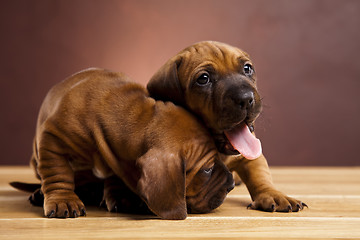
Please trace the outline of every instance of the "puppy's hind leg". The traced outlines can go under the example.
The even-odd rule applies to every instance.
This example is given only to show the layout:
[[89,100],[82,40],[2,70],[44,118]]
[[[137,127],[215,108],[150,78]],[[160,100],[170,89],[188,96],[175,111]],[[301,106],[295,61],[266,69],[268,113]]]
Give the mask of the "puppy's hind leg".
[[151,214],[151,212],[148,208],[146,204],[142,201],[140,197],[130,190],[126,185],[121,179],[114,175],[105,179],[104,186],[104,193],[103,200],[101,205],[106,208],[111,212],[125,213],[140,214]]
[[44,195],[44,215],[51,218],[53,217],[62,218],[83,216],[86,215],[85,206],[79,198],[74,192],[75,185],[74,182],[74,173],[69,163],[68,156],[60,153],[56,150],[62,149],[53,144],[48,144],[52,141],[47,141],[46,147],[39,146],[39,157],[37,167],[37,169],[42,181],[42,185],[41,190]]

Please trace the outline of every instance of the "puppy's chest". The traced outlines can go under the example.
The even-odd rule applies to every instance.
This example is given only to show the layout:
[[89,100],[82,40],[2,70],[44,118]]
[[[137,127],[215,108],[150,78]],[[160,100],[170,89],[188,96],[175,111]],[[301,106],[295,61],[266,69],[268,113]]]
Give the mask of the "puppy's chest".
[[112,170],[106,163],[102,158],[101,156],[95,153],[89,153],[88,157],[85,159],[81,157],[73,156],[72,156],[70,161],[69,162],[74,172],[78,171],[87,170],[92,170],[95,176],[101,179],[104,179],[114,174]]

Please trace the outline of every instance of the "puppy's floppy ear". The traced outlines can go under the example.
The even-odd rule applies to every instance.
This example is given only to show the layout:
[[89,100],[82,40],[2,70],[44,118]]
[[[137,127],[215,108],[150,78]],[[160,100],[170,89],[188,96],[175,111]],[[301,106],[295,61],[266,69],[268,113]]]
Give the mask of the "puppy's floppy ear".
[[179,155],[169,154],[162,149],[151,149],[144,155],[137,160],[138,167],[140,168],[141,176],[137,186],[137,190],[139,194],[146,203],[151,211],[162,218],[165,219],[181,220],[187,218],[187,211],[185,193],[185,168],[184,163]]
[[178,68],[181,64],[182,58],[179,54],[165,63],[153,76],[148,83],[147,86],[150,96],[158,100],[171,101],[179,105],[185,105],[184,99],[184,95],[182,87],[178,77]]

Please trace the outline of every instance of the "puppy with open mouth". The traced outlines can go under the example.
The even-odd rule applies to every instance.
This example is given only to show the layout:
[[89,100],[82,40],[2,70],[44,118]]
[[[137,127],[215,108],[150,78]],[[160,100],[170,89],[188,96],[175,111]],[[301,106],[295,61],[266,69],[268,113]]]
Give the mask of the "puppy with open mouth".
[[231,171],[235,171],[246,185],[249,191],[253,201],[248,207],[268,211],[280,211],[285,212],[302,210],[306,204],[300,201],[287,196],[276,189],[273,184],[267,162],[262,152],[261,141],[254,136],[254,124],[261,111],[262,105],[260,96],[257,90],[257,84],[254,66],[248,54],[237,48],[223,43],[211,41],[203,41],[188,47],[170,59],[156,72],[147,85],[150,95],[156,99],[171,101],[186,108],[199,118],[212,134],[218,149],[223,154],[223,160]]

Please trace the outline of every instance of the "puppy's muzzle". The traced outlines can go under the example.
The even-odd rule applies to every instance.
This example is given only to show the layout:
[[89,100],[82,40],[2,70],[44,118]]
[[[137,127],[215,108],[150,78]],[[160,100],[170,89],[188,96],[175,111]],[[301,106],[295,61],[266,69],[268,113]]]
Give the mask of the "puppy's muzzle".
[[245,116],[250,113],[251,114],[254,110],[256,106],[256,99],[255,95],[257,95],[256,89],[250,85],[247,81],[241,80],[242,83],[240,84],[236,81],[233,80],[226,90],[226,93],[224,97],[229,99],[231,104],[233,108],[232,111],[242,112]]

